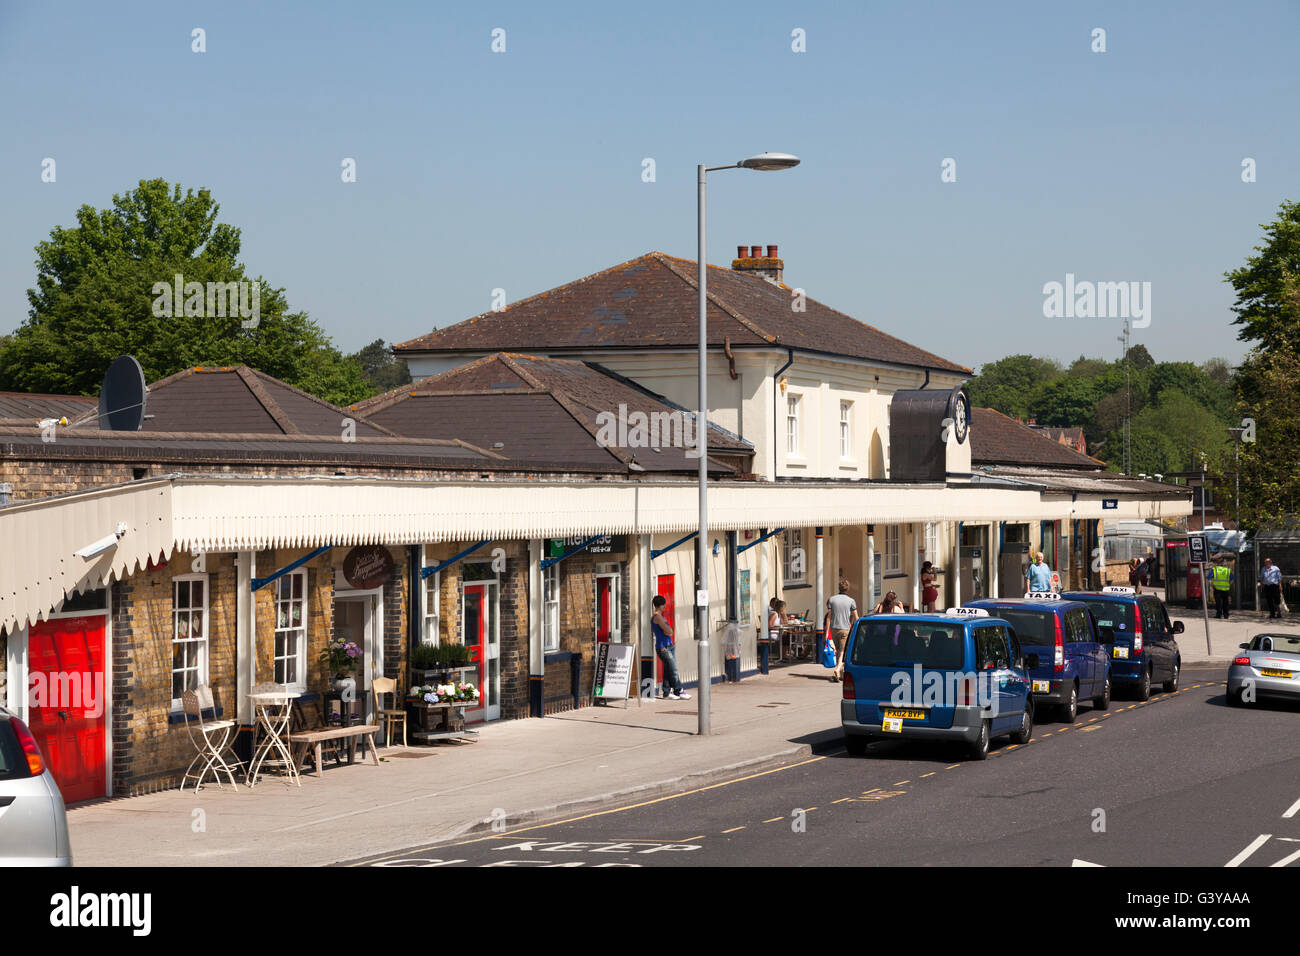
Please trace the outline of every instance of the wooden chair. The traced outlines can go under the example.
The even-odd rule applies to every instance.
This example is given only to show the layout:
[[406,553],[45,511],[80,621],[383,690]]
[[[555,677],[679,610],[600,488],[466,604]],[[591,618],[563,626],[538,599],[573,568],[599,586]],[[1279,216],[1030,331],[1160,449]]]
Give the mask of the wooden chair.
[[[397,683],[394,679],[385,677],[374,677],[371,682],[375,703],[375,712],[377,720],[384,728],[384,738],[387,746],[395,746],[393,726],[400,723],[402,731],[402,745],[407,747],[407,716],[405,708],[401,706],[401,698],[397,691]],[[388,695],[393,695],[392,707],[385,707],[383,698]]]

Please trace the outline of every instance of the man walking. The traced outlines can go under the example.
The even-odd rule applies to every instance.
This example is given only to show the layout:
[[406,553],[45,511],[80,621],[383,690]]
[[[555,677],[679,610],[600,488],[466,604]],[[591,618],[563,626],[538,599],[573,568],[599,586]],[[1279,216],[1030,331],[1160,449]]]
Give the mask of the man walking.
[[849,585],[847,580],[840,580],[837,594],[828,599],[827,604],[830,620],[829,624],[836,654],[836,665],[831,678],[832,682],[840,682],[844,671],[844,650],[849,630],[858,613],[856,603],[848,594]]
[[1273,565],[1271,558],[1265,558],[1261,574],[1261,586],[1268,606],[1270,619],[1280,618],[1281,582],[1281,572],[1279,567]]
[[1044,556],[1041,551],[1035,553],[1034,560],[1028,569],[1026,577],[1026,595],[1034,591],[1046,592],[1051,590],[1052,569],[1044,561]]
[[1229,593],[1233,578],[1232,572],[1226,565],[1224,555],[1218,555],[1215,560],[1215,564],[1211,570],[1211,583],[1213,590],[1216,609],[1216,619],[1229,619]]
[[682,687],[675,659],[673,628],[662,613],[667,602],[663,595],[657,595],[652,599],[653,614],[651,623],[656,645],[656,651],[664,667],[663,698],[672,700],[691,699],[690,695],[682,692]]

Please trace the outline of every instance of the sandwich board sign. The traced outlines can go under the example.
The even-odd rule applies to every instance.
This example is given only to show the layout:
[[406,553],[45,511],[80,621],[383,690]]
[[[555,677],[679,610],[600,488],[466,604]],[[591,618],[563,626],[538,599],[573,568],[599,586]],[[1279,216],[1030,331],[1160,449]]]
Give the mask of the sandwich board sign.
[[592,694],[593,698],[608,700],[628,700],[633,668],[636,661],[636,646],[630,643],[624,644],[610,642],[601,642],[596,645],[595,671]]

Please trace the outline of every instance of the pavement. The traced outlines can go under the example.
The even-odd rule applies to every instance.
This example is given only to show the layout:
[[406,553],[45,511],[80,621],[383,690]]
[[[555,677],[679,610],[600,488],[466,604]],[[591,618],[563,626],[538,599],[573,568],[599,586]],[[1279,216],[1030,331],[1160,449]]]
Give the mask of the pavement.
[[505,721],[482,726],[476,742],[380,749],[380,767],[369,761],[335,767],[328,759],[322,777],[304,776],[299,787],[271,775],[254,788],[186,790],[88,802],[68,809],[73,858],[80,866],[234,866],[323,865],[456,837],[592,809],[619,800],[647,799],[808,756],[815,744],[838,744],[840,685],[828,681],[829,671],[814,663],[774,668],[770,675],[747,675],[739,684],[712,685],[711,736],[698,737],[696,700],[659,700],[590,707],[546,718]]
[[[175,790],[137,797],[108,799],[75,806],[67,811],[74,856],[77,865],[185,866],[204,865],[323,865],[450,839],[470,832],[498,830],[706,785],[803,758],[839,743],[839,688],[818,663],[774,668],[770,675],[747,675],[740,684],[713,684],[710,737],[698,737],[696,701],[657,700],[593,707],[540,719],[506,721],[482,726],[477,742],[380,749],[381,765],[327,766],[321,778],[303,776],[301,788],[271,776],[252,790]],[[1268,622],[1266,613],[1235,611],[1227,622],[1211,618],[1208,651],[1202,615],[1172,606],[1170,616],[1185,623],[1178,640],[1184,664],[1225,663],[1257,632],[1272,630],[1300,633],[1300,623]]]

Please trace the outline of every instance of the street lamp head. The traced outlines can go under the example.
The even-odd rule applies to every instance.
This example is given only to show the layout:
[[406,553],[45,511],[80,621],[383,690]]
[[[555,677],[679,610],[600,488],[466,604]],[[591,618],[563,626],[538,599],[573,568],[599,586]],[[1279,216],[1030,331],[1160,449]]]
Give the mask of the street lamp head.
[[764,171],[770,171],[787,169],[799,165],[800,159],[790,154],[768,152],[742,160],[737,165],[738,167]]

